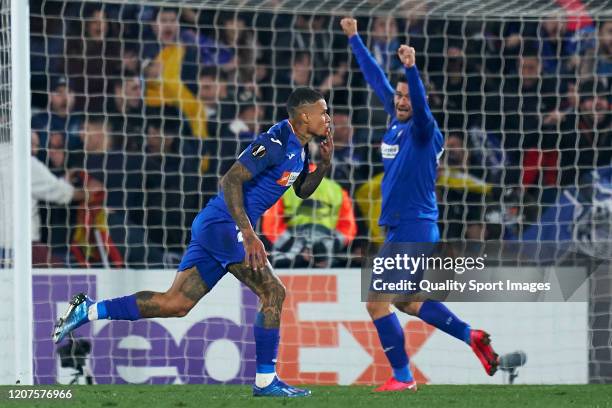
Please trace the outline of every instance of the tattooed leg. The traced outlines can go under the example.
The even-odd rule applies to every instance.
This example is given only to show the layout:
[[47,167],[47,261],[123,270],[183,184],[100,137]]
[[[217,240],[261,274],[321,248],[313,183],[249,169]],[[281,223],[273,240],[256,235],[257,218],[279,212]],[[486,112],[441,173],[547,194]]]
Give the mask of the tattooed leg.
[[242,263],[233,264],[228,267],[229,271],[240,281],[246,285],[259,297],[260,303],[260,312],[264,315],[263,328],[276,328],[280,327],[280,317],[282,309],[282,305],[285,298],[285,288],[281,281],[273,272],[269,264],[264,268],[257,270],[247,267]]
[[186,315],[208,291],[206,284],[202,281],[201,277],[196,267],[177,273],[174,283],[169,290],[165,292],[142,291],[135,294],[138,307],[142,318],[165,317],[182,317]]

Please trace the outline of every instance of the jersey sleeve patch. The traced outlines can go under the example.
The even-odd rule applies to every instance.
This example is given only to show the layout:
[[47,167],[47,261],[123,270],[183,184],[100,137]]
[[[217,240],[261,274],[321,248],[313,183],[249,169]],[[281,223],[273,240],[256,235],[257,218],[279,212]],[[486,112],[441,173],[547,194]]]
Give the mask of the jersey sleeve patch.
[[252,156],[258,159],[259,159],[265,156],[267,152],[265,146],[261,144],[257,143],[254,143],[251,148],[251,152]]
[[263,171],[267,168],[276,165],[285,158],[283,147],[274,141],[274,136],[266,133],[261,135],[253,142],[247,148],[239,157],[238,161],[242,164],[255,176]]

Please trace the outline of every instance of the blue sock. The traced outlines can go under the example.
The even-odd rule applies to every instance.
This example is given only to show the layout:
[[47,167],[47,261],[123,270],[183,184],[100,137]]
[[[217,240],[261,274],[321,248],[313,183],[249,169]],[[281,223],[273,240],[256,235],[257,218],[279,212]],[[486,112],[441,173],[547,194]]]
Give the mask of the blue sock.
[[470,326],[461,320],[455,315],[445,306],[440,302],[430,300],[426,300],[421,306],[418,317],[427,323],[445,332],[458,339],[470,344],[470,336],[471,330]]
[[264,317],[263,313],[259,312],[256,317],[254,328],[254,334],[256,346],[256,372],[262,374],[274,373],[280,336],[278,328],[263,328]]
[[124,297],[101,301],[97,303],[98,319],[125,320],[138,320],[141,318],[139,309],[138,308],[135,295],[132,295]]
[[376,328],[383,348],[393,370],[394,378],[399,381],[405,382],[409,382],[413,380],[408,364],[408,356],[405,350],[405,339],[403,330],[395,313],[391,314],[375,320],[373,322]]

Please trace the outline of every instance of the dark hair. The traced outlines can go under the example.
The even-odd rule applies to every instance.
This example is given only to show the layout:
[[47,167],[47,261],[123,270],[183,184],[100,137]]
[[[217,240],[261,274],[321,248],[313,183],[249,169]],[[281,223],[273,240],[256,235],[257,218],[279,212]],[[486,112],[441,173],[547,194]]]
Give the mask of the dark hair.
[[333,115],[345,115],[349,117],[350,117],[350,112],[348,109],[342,108],[334,108],[333,111]]
[[205,66],[204,66],[200,69],[198,77],[206,76],[207,77],[212,77],[216,79],[220,79],[223,77],[219,74],[223,71],[220,71],[218,67],[214,65],[207,65]]
[[596,97],[606,97],[607,89],[604,83],[601,80],[591,79],[586,80],[586,81],[579,83],[578,92],[580,100],[580,103],[582,103],[586,100],[590,99],[594,99]]
[[104,12],[105,14],[104,4],[90,3],[85,5],[84,6],[82,16],[87,19],[91,18],[96,13],[100,11]]
[[299,61],[300,62],[301,62],[305,59],[303,58],[308,58],[309,63],[310,62],[312,61],[312,57],[310,53],[307,51],[297,51],[294,55],[292,62],[292,64],[294,64]]
[[608,19],[605,19],[603,18],[598,21],[597,22],[597,28],[598,30],[603,28],[607,23],[612,23],[612,20]]
[[295,89],[290,95],[287,101],[286,105],[288,113],[290,117],[295,117],[297,113],[297,109],[304,105],[316,103],[318,101],[324,98],[319,92],[311,88],[305,87],[301,87]]
[[151,118],[147,120],[146,129],[148,133],[151,128],[158,129],[163,136],[170,136],[168,135],[176,136],[180,136],[181,132],[181,121],[177,119],[173,119],[163,118],[158,117],[156,118]]
[[520,56],[522,58],[540,58],[539,49],[537,42],[533,41],[527,41],[524,45],[523,50]]
[[121,76],[116,78],[112,79],[109,81],[112,86],[110,89],[114,89],[117,87],[121,87],[126,82],[131,80],[135,80],[140,81],[140,78],[141,79],[139,75],[133,72],[128,70],[124,70]]
[[105,116],[97,114],[89,114],[85,116],[85,121],[84,119],[83,125],[88,124],[94,124],[98,125],[105,126],[107,125],[107,121]]
[[406,77],[405,73],[401,72],[401,73],[396,72],[390,75],[390,84],[391,82],[392,86],[396,86],[399,83],[408,83],[407,77]]
[[148,133],[152,128],[155,129],[161,130],[162,125],[162,121],[160,117],[150,117],[152,118],[147,118],[146,123],[146,133]]
[[466,138],[466,135],[464,131],[458,130],[453,130],[448,133],[447,139],[453,137],[455,137],[459,139],[464,142],[465,142]]
[[177,15],[177,17],[180,17],[180,9],[177,7],[166,6],[162,6],[155,10],[153,17],[153,20],[156,20],[158,18],[159,14],[167,12],[171,12]]

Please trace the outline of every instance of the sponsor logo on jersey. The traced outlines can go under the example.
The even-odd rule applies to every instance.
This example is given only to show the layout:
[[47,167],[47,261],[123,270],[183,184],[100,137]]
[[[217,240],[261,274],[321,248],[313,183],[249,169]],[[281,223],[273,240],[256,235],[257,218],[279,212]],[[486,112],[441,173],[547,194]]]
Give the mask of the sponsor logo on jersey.
[[395,158],[399,151],[399,145],[391,145],[384,143],[382,143],[381,147],[381,151],[383,159],[393,159]]
[[278,184],[282,186],[290,186],[296,181],[300,174],[300,172],[294,172],[285,171],[282,175],[277,181],[277,185]]

